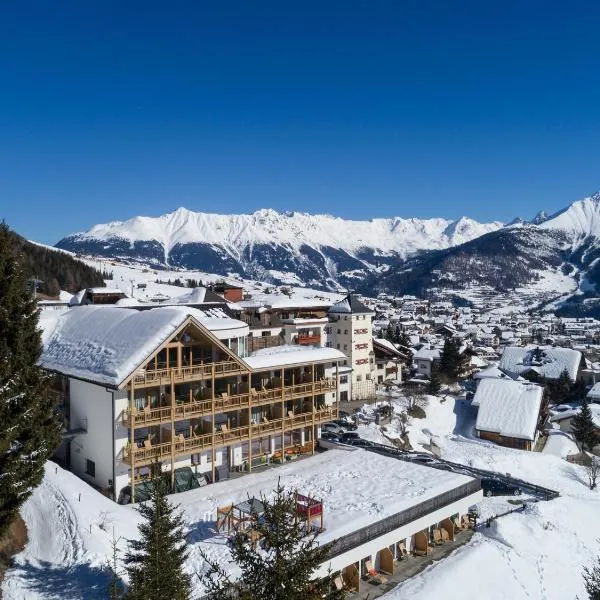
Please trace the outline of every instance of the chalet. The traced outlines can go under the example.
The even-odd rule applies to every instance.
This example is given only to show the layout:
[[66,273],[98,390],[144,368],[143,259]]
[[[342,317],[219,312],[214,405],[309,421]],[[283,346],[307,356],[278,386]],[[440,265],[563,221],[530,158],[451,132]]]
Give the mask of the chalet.
[[439,348],[424,347],[413,354],[413,364],[416,371],[417,375],[421,377],[430,378],[434,363],[438,365],[441,358],[441,352]]
[[62,455],[67,466],[79,476],[122,502],[134,501],[156,468],[163,472],[175,490],[183,477],[191,486],[226,478],[231,471],[246,470],[270,462],[281,462],[300,453],[312,453],[322,424],[338,415],[338,364],[345,356],[335,349],[298,347],[249,356],[247,323],[187,307],[163,307],[140,311],[129,308],[86,306],[71,309],[59,317],[54,330],[46,333],[41,366],[57,375],[56,390],[68,419]]
[[475,427],[478,436],[482,439],[494,442],[500,445],[525,450],[532,450],[541,425],[540,421],[543,405],[543,388],[535,384],[515,381],[508,379],[489,378],[481,380],[471,404],[479,409]]
[[[573,433],[573,418],[580,412],[580,408],[572,408],[574,409],[559,413],[551,417],[550,421],[554,426],[559,428],[563,432],[571,434]],[[596,404],[590,404],[589,406],[596,434],[600,440],[600,405]],[[593,453],[600,456],[600,443],[593,448]]]
[[565,369],[573,381],[577,380],[581,369],[585,364],[581,352],[567,348],[542,346],[528,346],[524,347],[508,346],[503,351],[499,364],[499,368],[508,374],[525,376],[535,374],[548,379],[558,379]]
[[227,301],[235,303],[242,301],[244,292],[243,287],[239,286],[232,285],[225,282],[217,282],[211,286],[210,285],[210,290],[216,294],[225,298]]
[[407,363],[409,356],[398,349],[389,340],[377,338],[373,338],[373,348],[375,353],[376,377],[377,384],[386,381],[390,381],[394,383],[401,383],[402,379],[402,365]]
[[99,287],[94,288],[88,288],[84,290],[77,296],[79,305],[100,305],[115,304],[121,299],[126,298],[126,294],[118,288]]

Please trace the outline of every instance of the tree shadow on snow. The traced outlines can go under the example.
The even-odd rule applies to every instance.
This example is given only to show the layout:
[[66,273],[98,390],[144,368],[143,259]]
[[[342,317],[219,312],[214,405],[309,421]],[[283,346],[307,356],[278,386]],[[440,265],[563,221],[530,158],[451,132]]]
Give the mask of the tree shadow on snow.
[[461,436],[468,439],[472,439],[475,437],[474,430],[477,414],[476,408],[472,406],[470,401],[464,400],[456,400],[455,402],[453,411],[456,416],[456,423],[453,432],[454,435]]
[[192,524],[188,524],[186,535],[187,542],[192,544],[204,541],[215,536],[217,532],[217,523],[213,520],[201,520]]
[[108,589],[109,579],[107,571],[87,564],[80,564],[69,567],[60,566],[43,561],[37,564],[25,563],[14,567],[25,584],[26,589],[36,593],[50,600],[66,599],[75,600],[105,600],[108,596]]

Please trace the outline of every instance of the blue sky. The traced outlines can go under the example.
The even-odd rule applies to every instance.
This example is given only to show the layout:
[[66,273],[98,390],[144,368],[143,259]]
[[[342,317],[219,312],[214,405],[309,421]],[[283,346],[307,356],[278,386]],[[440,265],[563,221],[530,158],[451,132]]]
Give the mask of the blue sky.
[[19,232],[33,239],[52,243],[67,234],[100,222],[128,218],[138,214],[159,215],[181,206],[200,211],[249,212],[264,207],[329,213],[356,219],[387,216],[458,217],[464,214],[483,220],[531,217],[539,210],[555,211],[600,187],[599,3],[522,0],[518,2],[376,1],[230,2],[26,1],[1,3],[0,23],[0,216]]

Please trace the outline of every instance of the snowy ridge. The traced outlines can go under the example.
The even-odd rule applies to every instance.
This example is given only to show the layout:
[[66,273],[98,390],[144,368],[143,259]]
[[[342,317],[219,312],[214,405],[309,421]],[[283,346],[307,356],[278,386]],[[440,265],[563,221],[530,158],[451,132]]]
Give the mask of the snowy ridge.
[[108,241],[117,238],[130,242],[156,240],[164,247],[166,258],[175,245],[201,242],[225,246],[236,256],[241,248],[259,243],[287,245],[298,250],[304,243],[311,246],[331,246],[353,252],[361,248],[373,248],[383,252],[395,252],[405,255],[419,249],[443,248],[459,244],[504,226],[501,222],[479,223],[466,217],[453,221],[445,219],[404,219],[399,217],[361,221],[346,220],[328,215],[314,215],[296,212],[280,213],[271,209],[262,209],[251,214],[229,215],[195,212],[180,208],[175,211],[159,217],[136,217],[129,220],[96,225],[86,232],[73,234],[70,238],[81,241],[89,239]]
[[575,202],[563,210],[551,216],[539,225],[540,229],[560,230],[577,237],[585,237],[589,236],[600,237],[600,193],[597,193],[592,196]]

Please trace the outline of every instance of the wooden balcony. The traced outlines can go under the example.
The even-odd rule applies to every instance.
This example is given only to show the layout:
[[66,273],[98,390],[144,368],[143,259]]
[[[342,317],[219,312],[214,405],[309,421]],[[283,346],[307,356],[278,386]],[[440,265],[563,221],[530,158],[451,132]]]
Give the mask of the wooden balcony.
[[214,377],[243,374],[247,372],[236,361],[224,361],[188,367],[176,368],[170,368],[154,370],[142,369],[135,374],[133,381],[136,387],[154,385],[166,385],[172,382],[179,383],[197,381],[212,378],[214,372]]
[[[214,448],[219,448],[237,443],[246,442],[253,438],[280,434],[284,431],[288,432],[298,428],[306,427],[328,421],[338,415],[335,407],[328,406],[313,412],[290,414],[284,418],[276,419],[250,425],[229,429],[225,427],[214,433]],[[133,457],[135,466],[143,466],[151,464],[157,460],[161,461],[171,458],[172,454],[177,458],[204,451],[213,447],[213,433],[206,433],[199,435],[187,437],[180,435],[173,440],[157,444],[145,442],[143,446],[127,446],[123,451],[123,461],[130,463]]]
[[159,461],[171,458],[173,449],[175,457],[184,456],[200,452],[212,447],[213,434],[204,434],[199,436],[192,436],[188,438],[181,436],[176,437],[172,442],[170,441],[157,444],[148,444],[141,447],[135,446],[127,446],[123,451],[123,462],[130,462],[133,454],[134,462],[136,466],[142,466],[150,464],[157,460]]
[[252,390],[248,393],[232,395],[222,394],[216,397],[197,401],[178,403],[174,407],[168,406],[153,408],[148,407],[142,410],[124,411],[122,417],[122,422],[124,426],[129,428],[133,427],[137,428],[170,423],[210,415],[214,412],[218,414],[230,411],[247,409],[251,407],[271,404],[277,402],[309,397],[313,394],[318,395],[334,390],[336,386],[336,379],[325,379],[311,383],[306,383],[274,389]]
[[307,335],[299,334],[296,339],[296,343],[300,345],[320,345],[321,341],[321,335]]

